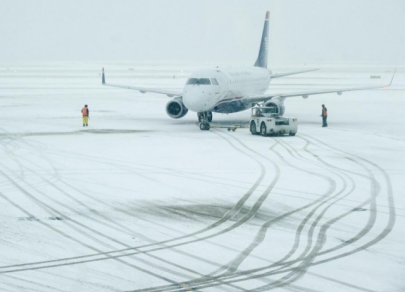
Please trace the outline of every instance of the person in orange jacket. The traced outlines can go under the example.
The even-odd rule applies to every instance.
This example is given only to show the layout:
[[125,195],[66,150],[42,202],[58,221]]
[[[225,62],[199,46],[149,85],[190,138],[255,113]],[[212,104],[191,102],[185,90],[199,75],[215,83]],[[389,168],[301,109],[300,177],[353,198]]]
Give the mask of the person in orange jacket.
[[321,113],[322,120],[323,122],[322,127],[328,127],[327,120],[327,118],[328,114],[327,109],[323,103],[322,105],[322,115]]
[[82,110],[81,111],[83,119],[83,127],[88,126],[89,112],[89,110],[87,104],[82,108]]

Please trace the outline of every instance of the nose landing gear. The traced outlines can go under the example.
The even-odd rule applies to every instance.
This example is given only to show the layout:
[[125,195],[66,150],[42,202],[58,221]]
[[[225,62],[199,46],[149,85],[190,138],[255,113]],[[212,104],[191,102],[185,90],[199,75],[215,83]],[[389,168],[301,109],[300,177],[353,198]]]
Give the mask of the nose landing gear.
[[212,118],[213,118],[212,112],[198,112],[197,114],[199,122],[203,122],[204,118],[204,114],[208,115],[207,116],[207,120],[208,122],[212,122]]
[[200,124],[199,123],[200,130],[209,130],[210,128],[210,124],[208,123],[212,121],[212,112],[200,112],[198,113],[197,113]]

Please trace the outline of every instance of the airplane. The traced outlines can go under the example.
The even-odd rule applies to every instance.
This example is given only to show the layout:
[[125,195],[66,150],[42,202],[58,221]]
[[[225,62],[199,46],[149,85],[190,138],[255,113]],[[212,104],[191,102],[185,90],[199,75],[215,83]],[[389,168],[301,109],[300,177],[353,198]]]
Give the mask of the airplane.
[[279,74],[274,74],[267,67],[268,52],[269,18],[270,13],[267,10],[266,14],[258,56],[254,66],[248,67],[222,68],[211,68],[198,70],[190,76],[181,92],[159,89],[129,86],[106,83],[105,79],[104,68],[102,70],[102,85],[121,88],[136,90],[142,93],[149,92],[163,94],[173,98],[166,104],[166,113],[172,118],[176,119],[184,117],[189,110],[197,112],[200,130],[209,130],[213,112],[220,113],[233,113],[249,109],[256,105],[273,108],[273,112],[281,116],[285,113],[284,99],[288,98],[301,96],[306,99],[311,95],[331,93],[336,93],[341,96],[342,92],[382,88],[390,86],[395,74],[395,70],[389,85],[335,89],[286,93],[264,94],[268,89],[272,79],[318,70],[314,69],[304,70]]

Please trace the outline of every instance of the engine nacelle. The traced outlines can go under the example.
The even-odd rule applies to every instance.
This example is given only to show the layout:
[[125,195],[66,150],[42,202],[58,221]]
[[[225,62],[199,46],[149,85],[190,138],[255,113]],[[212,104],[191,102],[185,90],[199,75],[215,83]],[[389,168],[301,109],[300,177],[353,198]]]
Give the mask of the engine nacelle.
[[172,118],[176,119],[184,117],[187,114],[188,110],[183,103],[181,98],[174,98],[167,103],[166,108],[166,113]]
[[285,107],[283,103],[279,101],[275,100],[270,100],[264,103],[265,108],[266,107],[271,107],[275,109],[274,112],[281,116],[283,115],[285,111]]

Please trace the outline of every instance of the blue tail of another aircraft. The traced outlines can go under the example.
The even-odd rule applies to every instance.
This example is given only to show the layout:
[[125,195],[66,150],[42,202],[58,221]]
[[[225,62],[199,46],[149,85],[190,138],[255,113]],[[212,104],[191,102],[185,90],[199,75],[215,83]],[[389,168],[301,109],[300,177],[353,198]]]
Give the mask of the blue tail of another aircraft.
[[259,67],[267,68],[268,47],[269,24],[269,11],[267,11],[266,14],[264,26],[262,36],[259,53],[258,57],[254,65],[254,66]]

